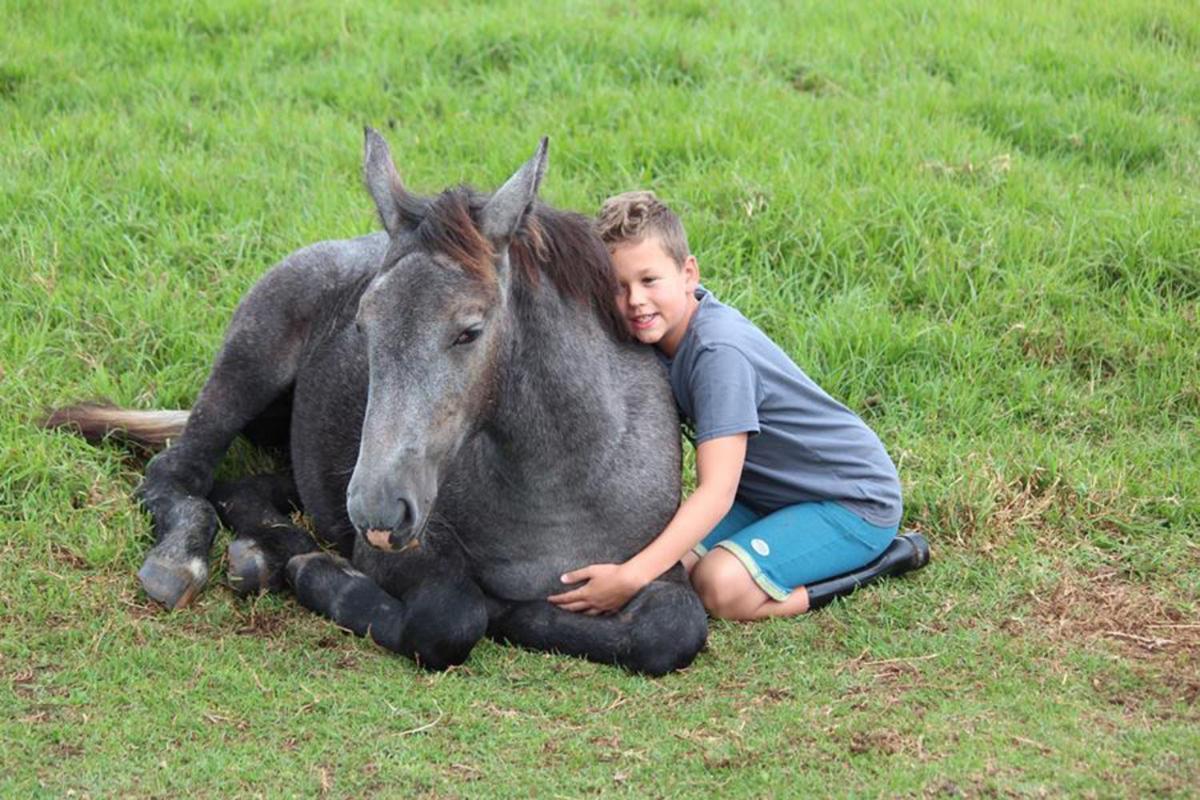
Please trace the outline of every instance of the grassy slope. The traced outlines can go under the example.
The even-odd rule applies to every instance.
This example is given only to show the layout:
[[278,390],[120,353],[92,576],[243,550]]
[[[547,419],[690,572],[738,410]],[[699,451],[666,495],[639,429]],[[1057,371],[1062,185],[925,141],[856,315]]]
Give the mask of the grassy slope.
[[[535,794],[892,794],[1181,793],[1196,792],[1200,474],[1194,448],[1200,403],[1199,22],[1188,3],[977,3],[958,11],[918,2],[797,7],[790,3],[573,4],[529,21],[516,3],[430,11],[353,3],[340,13],[313,5],[284,13],[235,2],[140,5],[0,4],[0,484],[0,795],[123,794]],[[748,626],[713,624],[710,649],[687,673],[652,682],[582,662],[481,644],[466,669],[431,676],[340,633],[281,598],[242,604],[214,585],[189,612],[166,616],[147,606],[132,576],[148,544],[148,524],[129,498],[139,470],[118,451],[36,431],[28,423],[45,403],[102,395],[138,407],[186,406],[199,388],[236,300],[268,265],[302,243],[370,231],[375,225],[357,174],[362,123],[384,127],[408,183],[424,191],[462,180],[493,187],[527,156],[542,132],[553,137],[547,200],[586,211],[612,192],[649,185],[683,210],[708,285],[759,323],[825,387],[863,413],[888,445],[906,481],[907,524],[923,529],[937,548],[934,566],[809,618]]]

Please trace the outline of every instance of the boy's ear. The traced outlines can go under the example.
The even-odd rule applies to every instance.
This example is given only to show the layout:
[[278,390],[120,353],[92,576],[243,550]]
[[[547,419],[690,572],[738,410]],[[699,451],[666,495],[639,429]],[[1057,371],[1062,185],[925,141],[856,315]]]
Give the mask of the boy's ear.
[[685,283],[690,293],[694,291],[700,283],[700,275],[698,262],[694,255],[689,254],[683,265],[682,269],[684,273]]

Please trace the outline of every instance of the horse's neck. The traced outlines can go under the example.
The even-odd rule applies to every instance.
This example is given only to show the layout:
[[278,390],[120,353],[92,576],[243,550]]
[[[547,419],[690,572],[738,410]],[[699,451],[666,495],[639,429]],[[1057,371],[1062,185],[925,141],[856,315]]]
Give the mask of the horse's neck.
[[602,328],[591,309],[576,302],[561,300],[553,289],[543,286],[525,308],[514,310],[512,343],[502,375],[501,386],[489,429],[515,469],[551,467],[584,448],[594,452],[611,446],[626,414],[624,392],[615,382],[614,360],[620,358],[619,348]]

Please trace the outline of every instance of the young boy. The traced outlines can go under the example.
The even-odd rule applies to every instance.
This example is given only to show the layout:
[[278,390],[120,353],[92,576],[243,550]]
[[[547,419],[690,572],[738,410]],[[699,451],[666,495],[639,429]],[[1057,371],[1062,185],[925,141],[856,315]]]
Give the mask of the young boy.
[[654,542],[624,564],[593,564],[563,575],[562,582],[581,586],[548,599],[566,610],[596,615],[618,610],[645,585],[682,560],[703,603],[713,617],[741,620],[800,614],[881,575],[922,567],[928,559],[928,545],[915,533],[896,538],[902,510],[899,478],[878,437],[854,414],[826,394],[754,325],[699,286],[699,268],[679,218],[650,192],[632,192],[608,199],[598,216],[598,229],[611,253],[620,287],[619,304],[636,339],[655,346],[668,371],[675,398],[696,445],[697,486]]

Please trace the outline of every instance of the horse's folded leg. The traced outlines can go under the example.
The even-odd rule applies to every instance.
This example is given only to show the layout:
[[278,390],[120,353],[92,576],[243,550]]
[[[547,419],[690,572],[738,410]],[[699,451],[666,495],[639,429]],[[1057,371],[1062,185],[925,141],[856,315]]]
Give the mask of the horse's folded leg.
[[289,560],[295,556],[318,551],[320,546],[303,530],[291,525],[282,526],[269,537],[241,533],[230,543],[227,552],[227,578],[229,587],[237,594],[244,597],[266,592],[280,592],[286,587],[286,568]]
[[287,578],[301,604],[360,636],[368,636],[383,647],[411,658],[426,669],[441,670],[465,661],[474,645],[485,633],[487,618],[479,591],[471,584],[466,586],[433,578],[408,589],[400,599],[393,597],[344,559],[324,552],[294,556],[287,564]]
[[207,582],[209,572],[207,556],[216,532],[217,522],[215,511],[207,501],[198,497],[187,497],[170,507],[168,512],[156,516],[156,530],[158,542],[148,554],[137,575],[148,595],[170,609],[179,609],[188,605]]
[[672,581],[655,581],[645,588],[619,612],[610,615],[592,616],[563,610],[545,601],[514,604],[501,616],[493,619],[488,633],[495,638],[525,647],[583,657],[600,663],[615,664],[631,671],[657,676],[687,667],[703,647],[707,636],[707,619],[702,605],[688,584]]
[[170,609],[175,610],[181,609],[189,605],[206,583],[208,575],[208,568],[203,559],[193,558],[184,563],[169,555],[156,553],[152,550],[137,573],[140,581],[148,596]]
[[262,546],[260,542],[250,538],[240,537],[230,542],[227,552],[227,562],[226,573],[229,587],[239,596],[250,596],[265,592],[279,592],[285,587],[284,572],[286,562]]
[[216,483],[209,496],[223,525],[235,532],[236,536],[227,549],[227,575],[230,588],[243,597],[265,591],[281,591],[285,585],[285,569],[290,557],[319,550],[311,535],[296,525],[280,506],[292,502],[286,491],[275,491],[290,485],[290,481],[272,476],[254,476],[250,478]]

